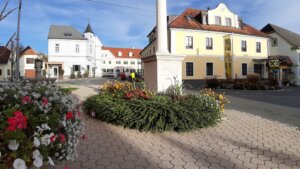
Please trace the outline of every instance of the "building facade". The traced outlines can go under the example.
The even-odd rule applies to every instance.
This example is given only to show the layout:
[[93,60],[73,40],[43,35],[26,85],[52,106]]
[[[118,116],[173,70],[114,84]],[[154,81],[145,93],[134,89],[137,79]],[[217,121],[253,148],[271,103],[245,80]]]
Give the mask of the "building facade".
[[[138,66],[140,55],[135,52],[139,50],[137,49],[117,48],[103,47],[103,45],[99,38],[95,35],[89,23],[83,34],[78,31],[72,27],[68,26],[62,26],[52,25],[49,32],[48,41],[48,61],[49,68],[48,77],[58,77],[63,75],[64,78],[69,78],[73,72],[75,75],[82,74],[88,71],[89,77],[116,76],[121,71],[121,67],[124,67],[125,71],[132,68],[138,70]],[[118,53],[121,53],[121,56],[118,56]],[[133,63],[131,64],[127,64],[125,63]],[[117,54],[115,53],[117,50]]]
[[[244,78],[249,74],[257,74],[266,79],[268,75],[266,64],[266,60],[268,57],[268,38],[265,34],[246,24],[243,21],[240,17],[229,10],[225,4],[221,3],[215,9],[209,10],[186,9],[182,14],[175,16],[168,16],[168,47],[171,55],[182,55],[186,57],[182,63],[182,74],[183,80],[201,80],[209,78],[218,78],[222,79],[229,78]],[[154,55],[157,47],[156,38],[156,27],[148,34],[149,44],[145,47],[141,53],[142,57]]]
[[11,54],[12,52],[8,48],[4,46],[0,46],[0,81],[5,81],[10,80],[12,73],[12,64],[11,59],[12,61],[11,57],[12,58]]
[[[28,46],[21,52],[19,62],[20,76],[26,78],[34,78],[36,77],[35,64],[35,59],[42,59],[42,54],[37,53],[36,51],[29,46]],[[45,76],[46,76],[46,66],[47,64],[45,60],[43,60],[42,75]]]
[[269,35],[271,43],[270,44],[270,56],[271,58],[276,59],[280,61],[280,67],[279,71],[273,73],[274,76],[278,76],[282,81],[286,81],[299,86],[300,84],[300,35],[296,33],[290,31],[286,29],[280,27],[273,24],[267,24],[261,31],[266,33]]

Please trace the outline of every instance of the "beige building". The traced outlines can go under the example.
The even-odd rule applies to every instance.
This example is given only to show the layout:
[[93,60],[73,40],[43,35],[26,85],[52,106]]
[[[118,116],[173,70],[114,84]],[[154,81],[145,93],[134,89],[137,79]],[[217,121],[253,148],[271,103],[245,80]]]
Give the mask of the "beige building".
[[4,46],[0,46],[0,81],[5,81],[10,80],[12,72],[11,69],[12,71],[11,62],[11,51],[7,48]]
[[[221,3],[214,9],[209,10],[187,9],[181,14],[177,16],[168,16],[168,48],[171,55],[182,55],[186,57],[182,63],[182,74],[183,80],[201,80],[215,77],[224,79],[226,78],[244,78],[249,74],[257,74],[266,79],[268,75],[266,64],[266,60],[268,57],[268,42],[269,40],[266,34],[245,23],[240,17],[228,9],[226,5]],[[149,44],[145,47],[141,53],[142,57],[154,55],[157,47],[156,36],[157,36],[156,27],[148,34]]]

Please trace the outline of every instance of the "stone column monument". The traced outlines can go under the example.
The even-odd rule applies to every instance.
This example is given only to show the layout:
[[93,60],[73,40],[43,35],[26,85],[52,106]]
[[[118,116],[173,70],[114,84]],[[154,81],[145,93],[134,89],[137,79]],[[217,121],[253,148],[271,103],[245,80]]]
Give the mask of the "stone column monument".
[[43,60],[39,59],[35,59],[35,67],[34,65],[35,71],[35,78],[37,79],[41,79],[42,77],[42,72],[43,64]]
[[149,56],[142,58],[144,65],[144,76],[147,87],[151,89],[159,92],[163,92],[168,89],[168,87],[172,84],[172,80],[176,77],[179,82],[182,83],[182,62],[184,58],[183,56],[178,56],[171,54],[168,49],[168,43],[167,10],[167,0],[156,0],[156,8],[157,6],[156,15],[156,21],[157,25],[156,29],[157,33],[156,41],[157,45],[156,50],[156,55]]

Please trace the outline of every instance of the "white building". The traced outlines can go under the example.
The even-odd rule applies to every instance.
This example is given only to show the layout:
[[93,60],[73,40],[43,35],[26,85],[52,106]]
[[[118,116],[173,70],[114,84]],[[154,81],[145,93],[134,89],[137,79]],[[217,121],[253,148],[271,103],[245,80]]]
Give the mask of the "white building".
[[102,53],[101,58],[99,58],[100,63],[101,61],[102,68],[101,66],[102,75],[105,76],[112,76],[116,77],[119,73],[124,73],[128,77],[131,72],[135,72],[139,74],[142,74],[141,56],[140,55],[141,49],[127,48],[121,48],[105,47],[101,48],[103,53]]
[[[63,26],[51,25],[48,38],[48,61],[49,68],[48,73],[49,77],[59,77],[60,74],[64,73],[64,78],[70,78],[71,73],[74,72],[75,76],[80,72],[82,75],[86,72],[88,72],[90,77],[102,77],[102,73],[104,75],[117,76],[118,72],[127,71],[127,69],[135,69],[136,72],[141,71],[141,62],[139,59],[140,57],[139,52],[142,51],[138,49],[120,48],[115,48],[103,47],[103,45],[99,38],[95,35],[89,23],[86,29],[83,34],[78,31],[70,26]],[[121,52],[121,56],[117,55]]]
[[73,70],[76,76],[80,71],[82,75],[85,71],[89,71],[89,76],[101,76],[101,70],[97,67],[96,58],[101,56],[101,52],[102,44],[99,38],[95,35],[89,23],[86,29],[83,34],[78,31],[70,26],[65,26],[51,25],[48,38],[48,47],[49,71],[48,73],[50,77],[58,77],[61,71],[64,70],[64,77],[69,78]]
[[[289,66],[284,65],[280,67],[279,75],[281,79],[285,80],[286,78],[291,83],[299,86],[300,84],[300,35],[296,33],[292,32],[288,30],[272,24],[267,24],[261,31],[266,33],[270,36],[271,40],[270,49],[270,57],[279,59],[282,65],[283,64],[289,61],[289,60],[292,61],[292,65],[287,65]],[[292,74],[291,78],[289,75]]]
[[[33,49],[29,46],[22,51],[20,55],[19,64],[20,76],[27,78],[35,78],[36,73],[35,70],[35,59],[42,59],[41,54],[38,53]],[[42,72],[43,74],[43,69],[45,72],[46,66],[46,61],[43,60],[43,67]]]

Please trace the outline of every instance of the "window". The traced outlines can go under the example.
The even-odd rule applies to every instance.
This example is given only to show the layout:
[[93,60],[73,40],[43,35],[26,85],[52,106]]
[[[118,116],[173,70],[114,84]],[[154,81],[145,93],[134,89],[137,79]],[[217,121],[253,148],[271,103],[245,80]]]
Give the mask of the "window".
[[193,63],[191,62],[186,62],[186,76],[193,76]]
[[206,49],[211,50],[213,49],[213,39],[211,38],[206,38]]
[[130,73],[135,72],[137,71],[134,69],[130,69]]
[[80,69],[80,65],[73,65],[73,70],[75,71],[79,71]]
[[107,69],[107,72],[109,72],[113,73],[113,69]]
[[92,54],[92,45],[90,45],[90,54]]
[[221,25],[221,17],[219,16],[215,16],[215,24],[217,25]]
[[90,70],[90,65],[87,65],[87,70]]
[[206,63],[206,76],[213,76],[213,63]]
[[0,69],[0,76],[2,76],[2,69]]
[[102,69],[102,72],[106,72],[106,69]]
[[105,61],[102,61],[102,64],[105,64]]
[[129,69],[125,69],[125,72],[129,72]]
[[8,68],[7,73],[7,75],[10,76],[10,70]]
[[76,44],[76,53],[79,53],[79,46],[80,45]]
[[278,46],[278,39],[276,38],[271,38],[271,42],[272,46]]
[[227,26],[231,27],[232,25],[232,23],[231,18],[226,18],[226,26]]
[[261,53],[261,42],[256,42],[256,51],[257,53]]
[[241,41],[241,49],[244,53],[245,52],[247,51],[247,42],[245,41]]
[[243,76],[247,76],[247,64],[246,63],[242,63],[242,74]]
[[126,65],[128,64],[128,61],[123,61],[123,64]]
[[185,39],[185,43],[186,49],[193,49],[193,37],[191,36],[186,36]]
[[131,57],[133,56],[133,53],[131,52],[129,52],[128,56]]
[[141,62],[138,62],[138,65],[141,65]]
[[122,52],[120,50],[118,53],[119,58],[121,55],[122,57]]
[[135,65],[135,61],[131,61],[130,63],[131,65]]
[[26,58],[26,64],[34,64],[34,58]]
[[55,51],[57,54],[58,52],[59,54],[60,48],[59,44],[55,44]]
[[112,64],[112,61],[109,61],[109,64]]
[[121,61],[116,61],[116,64],[119,65],[121,64]]

